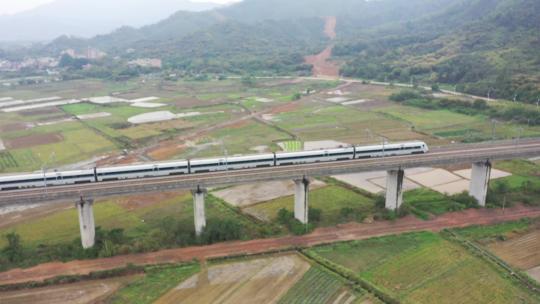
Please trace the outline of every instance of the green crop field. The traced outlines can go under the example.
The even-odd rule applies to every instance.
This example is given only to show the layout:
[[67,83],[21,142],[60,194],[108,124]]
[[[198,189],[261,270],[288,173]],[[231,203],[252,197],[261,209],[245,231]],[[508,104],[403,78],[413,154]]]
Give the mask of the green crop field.
[[203,150],[199,150],[196,147],[187,151],[181,156],[200,157],[224,155],[226,149],[228,157],[238,154],[256,154],[254,148],[258,146],[265,146],[268,151],[278,151],[277,142],[281,140],[291,138],[288,134],[254,120],[246,120],[228,128],[223,128],[209,133],[203,141],[215,143]]
[[422,232],[396,236],[392,236],[318,247],[311,249],[315,253],[333,262],[353,270],[359,277],[370,282],[393,297],[398,299],[404,303],[538,303],[540,298],[505,277],[501,270],[475,256],[459,245],[446,240],[437,234],[429,232]]
[[303,151],[303,143],[300,141],[285,141],[280,143],[283,145],[284,149],[284,151],[289,152],[294,152]]
[[377,143],[381,141],[381,135],[387,138],[391,141],[400,141],[417,139],[421,140],[425,140],[429,142],[434,140],[412,130],[409,123],[395,118],[389,117],[383,114],[371,111],[364,111],[355,108],[336,105],[314,105],[308,104],[299,109],[277,115],[275,118],[277,125],[295,134],[304,141],[332,139],[349,143]]
[[429,110],[406,106],[398,105],[388,107],[375,110],[385,115],[389,118],[399,120],[406,122],[409,126],[413,126],[416,130],[429,133],[441,137],[445,137],[456,140],[468,140],[476,138],[486,140],[490,140],[493,136],[497,139],[501,139],[512,138],[520,136],[525,137],[540,136],[540,127],[534,127],[502,122],[497,122],[494,127],[488,118],[481,116],[471,116],[457,113],[445,110]]
[[152,303],[169,290],[196,273],[199,272],[200,268],[199,264],[194,264],[190,265],[171,266],[161,267],[148,267],[145,271],[145,276],[131,283],[114,294],[106,303],[120,303],[141,304]]
[[331,273],[316,266],[312,266],[296,284],[279,300],[279,304],[299,303],[312,304],[319,304],[334,303],[335,300],[338,303],[351,303],[359,296],[347,289],[342,279]]
[[425,188],[421,188],[413,190],[404,193],[404,202],[411,207],[412,212],[423,219],[428,219],[430,215],[440,215],[452,211],[463,210],[465,206],[438,192]]
[[487,243],[497,239],[506,239],[509,235],[523,233],[529,230],[532,226],[535,220],[527,219],[521,219],[523,220],[502,223],[500,224],[485,226],[472,226],[464,228],[456,228],[452,230],[462,236],[472,241],[483,243]]
[[[322,210],[321,225],[326,226],[336,225],[341,222],[340,217],[340,212],[342,208],[351,208],[357,210],[366,215],[373,211],[374,205],[370,199],[357,193],[339,186],[330,185],[326,187],[310,191],[309,196],[309,207],[316,208]],[[283,208],[293,211],[294,207],[294,199],[291,195],[266,202],[258,204],[254,206],[243,209],[243,211],[249,214],[260,215],[265,218],[272,220],[276,219],[278,211]]]
[[[170,219],[186,228],[188,233],[194,229],[193,208],[193,201],[190,194],[180,194],[170,198],[157,201],[150,196],[143,198],[136,198],[135,201],[140,201],[144,206],[136,208],[126,207],[123,199],[111,199],[95,203],[93,210],[96,225],[106,229],[120,228],[125,230],[126,234],[131,237],[140,237],[162,227],[166,219]],[[61,210],[49,215],[36,219],[20,222],[14,225],[0,229],[0,236],[14,231],[19,234],[24,244],[30,246],[36,246],[40,244],[54,244],[70,242],[80,236],[77,210],[72,208],[67,210]],[[245,238],[257,233],[257,227],[251,222],[227,208],[219,201],[209,196],[206,202],[206,209],[207,223],[216,220],[232,220],[244,226]],[[0,237],[0,244],[1,249],[6,243],[6,238]]]

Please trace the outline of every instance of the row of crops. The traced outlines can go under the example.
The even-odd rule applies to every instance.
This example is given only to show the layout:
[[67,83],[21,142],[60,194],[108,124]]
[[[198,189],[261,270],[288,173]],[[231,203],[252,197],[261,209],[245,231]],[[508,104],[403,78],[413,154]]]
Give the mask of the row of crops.
[[356,296],[347,291],[343,282],[333,275],[317,267],[311,267],[304,275],[301,280],[296,283],[279,301],[280,304],[286,304],[293,303],[297,304],[340,303],[352,302]]

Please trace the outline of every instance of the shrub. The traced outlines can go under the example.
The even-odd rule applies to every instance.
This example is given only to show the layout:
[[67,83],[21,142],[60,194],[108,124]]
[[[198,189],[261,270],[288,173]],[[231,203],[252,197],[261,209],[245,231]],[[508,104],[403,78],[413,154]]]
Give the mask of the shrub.
[[321,220],[322,215],[322,211],[321,209],[313,208],[310,207],[309,210],[309,221],[312,222],[320,222]]
[[412,99],[422,98],[421,94],[418,93],[414,91],[409,90],[405,90],[397,93],[392,94],[389,98],[390,100],[398,102],[401,102]]
[[5,237],[6,238],[8,243],[6,247],[4,248],[2,253],[4,254],[9,262],[17,262],[23,259],[23,250],[20,237],[17,233],[13,232],[12,233],[8,233]]

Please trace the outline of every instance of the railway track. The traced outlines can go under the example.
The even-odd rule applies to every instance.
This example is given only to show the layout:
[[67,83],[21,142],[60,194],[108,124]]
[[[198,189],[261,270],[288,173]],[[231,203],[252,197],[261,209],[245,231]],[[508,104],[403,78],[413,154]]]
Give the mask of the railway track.
[[207,173],[125,180],[30,189],[7,191],[0,192],[0,205],[22,204],[58,200],[77,199],[78,196],[93,197],[101,197],[177,189],[192,189],[198,186],[205,187],[212,187],[270,180],[296,179],[305,176],[319,176],[369,171],[442,165],[491,160],[508,159],[525,157],[540,156],[540,138],[531,140],[509,141],[479,144],[458,145],[432,148],[430,152],[425,154],[366,159],[348,160],[276,167],[271,167]]

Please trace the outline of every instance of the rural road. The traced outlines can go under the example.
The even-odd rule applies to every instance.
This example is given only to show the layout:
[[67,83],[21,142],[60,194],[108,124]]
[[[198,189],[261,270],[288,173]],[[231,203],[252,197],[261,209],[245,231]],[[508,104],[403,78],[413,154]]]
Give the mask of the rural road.
[[123,267],[128,264],[143,265],[186,262],[194,259],[198,260],[244,254],[256,254],[276,250],[282,250],[297,246],[305,247],[342,241],[357,240],[380,236],[418,231],[439,231],[445,228],[463,227],[475,224],[484,225],[520,219],[526,217],[533,218],[540,217],[540,207],[527,207],[519,205],[504,211],[500,209],[472,209],[460,212],[449,213],[428,221],[424,221],[411,216],[393,222],[383,221],[366,224],[353,223],[330,228],[321,228],[308,235],[300,236],[284,236],[286,237],[219,243],[214,245],[165,250],[149,253],[120,256],[90,260],[80,260],[63,263],[59,262],[42,264],[28,269],[14,269],[0,274],[0,285],[4,285],[35,281],[41,281],[63,275],[83,275],[91,272],[108,270]]

